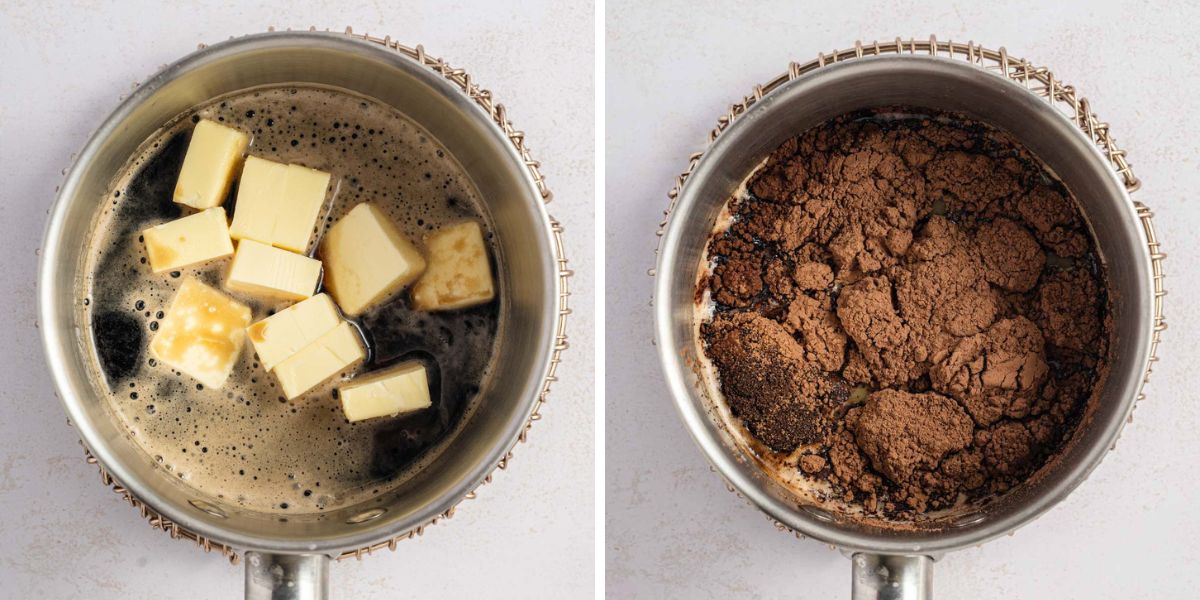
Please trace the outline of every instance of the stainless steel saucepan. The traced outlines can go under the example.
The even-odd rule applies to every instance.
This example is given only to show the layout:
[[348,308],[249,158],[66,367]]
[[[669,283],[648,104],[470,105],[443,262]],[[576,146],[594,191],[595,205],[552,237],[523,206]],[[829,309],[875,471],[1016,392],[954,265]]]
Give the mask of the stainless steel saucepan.
[[[545,211],[550,194],[520,132],[514,130],[502,107],[464,73],[423,51],[385,40],[347,33],[273,32],[240,38],[204,48],[163,69],[124,101],[92,136],[69,171],[51,211],[41,254],[38,287],[40,323],[47,359],[65,409],[104,478],[162,529],[233,557],[246,556],[246,595],[250,598],[324,598],[328,592],[328,565],[331,559],[361,555],[421,532],[424,526],[450,516],[458,504],[511,458],[511,451],[536,416],[566,345],[567,275],[560,227]],[[92,361],[80,339],[87,334],[79,285],[94,218],[112,180],[140,144],[178,114],[220,96],[257,86],[310,83],[347,90],[395,107],[429,131],[460,161],[477,187],[494,224],[505,294],[495,363],[481,393],[484,399],[463,425],[457,437],[436,459],[376,504],[342,507],[319,515],[289,514],[286,519],[237,507],[170,475],[128,438],[107,410],[94,382]]]
[[[733,107],[712,135],[712,145],[693,159],[672,195],[672,207],[662,229],[654,295],[656,341],[669,386],[684,422],[709,461],[727,482],[777,523],[797,533],[835,545],[852,558],[854,599],[928,599],[931,595],[931,564],[948,552],[976,545],[1013,531],[1042,514],[1081,484],[1114,444],[1140,396],[1162,329],[1162,259],[1147,208],[1128,196],[1137,185],[1122,152],[1071,87],[1060,84],[1049,72],[995,50],[931,40],[866,45],[798,66]],[[769,153],[787,139],[832,117],[865,108],[898,105],[960,112],[1010,133],[1044,161],[1077,197],[1094,236],[1110,282],[1113,323],[1110,376],[1059,460],[1047,466],[1041,474],[977,511],[954,515],[904,531],[876,527],[813,505],[767,477],[725,427],[712,394],[698,370],[695,291],[705,245],[726,199]]]

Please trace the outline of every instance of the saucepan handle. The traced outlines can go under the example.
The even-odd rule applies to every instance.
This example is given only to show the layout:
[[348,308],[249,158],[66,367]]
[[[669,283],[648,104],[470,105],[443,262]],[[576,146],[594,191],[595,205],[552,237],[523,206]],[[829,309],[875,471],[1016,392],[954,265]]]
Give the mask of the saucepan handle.
[[857,553],[852,556],[853,581],[852,586],[852,600],[932,600],[932,557],[920,555],[892,555]]
[[314,554],[296,555],[247,552],[245,556],[245,600],[326,600],[329,596],[329,556]]

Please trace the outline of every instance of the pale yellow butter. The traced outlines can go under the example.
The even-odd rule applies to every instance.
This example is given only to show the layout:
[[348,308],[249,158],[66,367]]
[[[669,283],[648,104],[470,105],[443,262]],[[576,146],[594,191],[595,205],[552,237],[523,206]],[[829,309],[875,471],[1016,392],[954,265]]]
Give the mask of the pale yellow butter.
[[349,421],[354,422],[376,417],[391,416],[427,408],[431,405],[426,369],[419,361],[409,361],[377,373],[369,374],[354,380],[349,384],[339,388],[339,395],[344,413]]
[[322,293],[295,304],[267,318],[253,324],[247,330],[247,334],[255,349],[263,368],[269,371],[281,362],[303,349],[340,324],[342,320],[329,296]]
[[220,207],[214,207],[192,215],[146,229],[142,233],[150,266],[155,273],[173,270],[230,255],[234,250],[231,240],[224,210]]
[[319,215],[324,204],[331,174],[296,165],[287,165],[251,156],[246,159],[237,195],[236,206],[230,231],[232,237],[239,240],[248,239],[302,253],[306,251]]
[[321,262],[309,257],[260,243],[253,240],[246,239],[239,242],[226,282],[226,289],[255,295],[293,300],[305,299],[313,295],[321,274]]
[[227,195],[233,174],[249,141],[249,135],[240,131],[206,119],[200,121],[194,128],[173,195],[174,202],[202,210],[221,205]]
[[150,353],[155,359],[192,377],[209,388],[221,388],[237,361],[244,342],[245,330],[251,319],[251,309],[191,277],[184,279],[150,345]]
[[281,362],[273,370],[287,399],[295,398],[364,358],[365,353],[359,333],[349,322],[344,321],[315,341]]
[[361,203],[353,208],[326,233],[321,243],[319,255],[325,266],[325,286],[346,315],[356,316],[386,299],[419,277],[426,267],[425,260],[413,244],[403,237],[387,216],[373,204]]
[[430,311],[461,309],[491,301],[495,294],[490,264],[481,226],[472,220],[443,228],[427,236],[425,242],[428,255],[428,266],[421,278],[412,288],[411,296],[414,309]]
[[271,214],[281,208],[288,170],[287,165],[249,155],[245,161],[237,193],[236,202],[230,233],[234,239],[251,239],[270,244],[274,231],[275,216]]

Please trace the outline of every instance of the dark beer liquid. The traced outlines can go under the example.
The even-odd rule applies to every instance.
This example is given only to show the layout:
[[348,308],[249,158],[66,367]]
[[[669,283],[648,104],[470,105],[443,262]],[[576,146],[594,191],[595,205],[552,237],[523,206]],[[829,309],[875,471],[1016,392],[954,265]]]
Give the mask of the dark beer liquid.
[[[148,266],[140,231],[188,213],[172,202],[172,194],[194,124],[201,118],[212,119],[251,134],[248,154],[323,170],[333,174],[325,211],[317,224],[310,255],[320,235],[357,203],[369,201],[383,208],[413,243],[442,226],[470,218],[484,225],[499,286],[497,251],[479,194],[458,162],[431,136],[397,110],[366,98],[331,89],[283,87],[253,90],[215,101],[178,117],[130,159],[98,213],[80,292],[90,329],[98,389],[132,438],[164,469],[206,493],[257,511],[313,512],[361,502],[400,483],[446,444],[474,406],[487,373],[499,324],[499,300],[471,309],[441,313],[411,311],[406,292],[354,320],[369,346],[367,363],[290,401],[284,397],[273,375],[262,369],[248,341],[228,382],[220,389],[209,389],[149,357],[148,347],[182,279],[190,274],[219,289],[229,258],[173,273],[154,274]],[[407,416],[348,423],[341,410],[335,387],[351,376],[414,358],[425,363],[434,406]],[[290,304],[269,302],[226,291],[252,308],[255,322]],[[233,190],[224,205],[229,216],[236,210]]]

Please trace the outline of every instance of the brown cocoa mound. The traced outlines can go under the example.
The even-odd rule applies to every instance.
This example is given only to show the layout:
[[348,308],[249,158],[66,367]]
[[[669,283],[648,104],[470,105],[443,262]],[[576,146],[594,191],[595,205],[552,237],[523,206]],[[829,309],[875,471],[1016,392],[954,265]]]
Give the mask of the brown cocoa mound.
[[1006,491],[1027,478],[1061,449],[1078,423],[1105,362],[1108,344],[1106,287],[1101,263],[1074,199],[1022,146],[1003,133],[956,115],[913,116],[912,111],[893,109],[855,113],[825,123],[783,143],[749,180],[747,196],[731,199],[732,225],[709,242],[714,271],[701,285],[716,304],[714,318],[700,327],[706,354],[714,365],[731,412],[786,466],[829,483],[842,500],[859,503],[871,514],[899,520]]
[[852,430],[861,449],[875,469],[894,481],[902,481],[911,477],[917,468],[935,469],[947,453],[965,449],[972,441],[973,423],[961,406],[950,399],[935,393],[914,394],[887,389],[871,394],[863,407],[851,409],[859,413],[854,417]]

